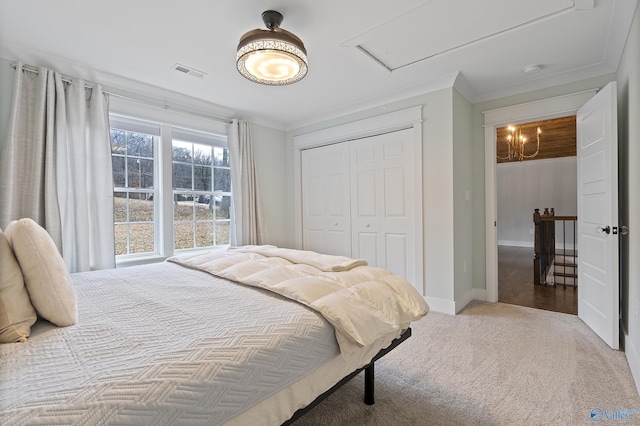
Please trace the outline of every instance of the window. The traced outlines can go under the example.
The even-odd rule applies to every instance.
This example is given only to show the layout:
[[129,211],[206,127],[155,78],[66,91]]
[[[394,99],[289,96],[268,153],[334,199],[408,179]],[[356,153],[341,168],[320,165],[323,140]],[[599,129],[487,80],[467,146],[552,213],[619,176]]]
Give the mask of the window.
[[110,133],[111,139],[114,188],[114,211],[115,255],[123,255],[156,252],[155,239],[155,207],[156,191],[154,167],[154,152],[156,151],[158,130],[151,133],[142,126],[136,126],[135,123],[112,119]]
[[185,249],[229,244],[231,187],[228,149],[211,143],[207,144],[193,142],[196,135],[174,129],[172,148],[172,173],[174,208],[174,249]]
[[230,245],[231,204],[232,200],[229,155],[226,136],[181,128],[119,115],[110,114],[113,175],[114,181],[114,209],[115,253],[119,260],[143,256],[170,256],[177,250],[196,249]]

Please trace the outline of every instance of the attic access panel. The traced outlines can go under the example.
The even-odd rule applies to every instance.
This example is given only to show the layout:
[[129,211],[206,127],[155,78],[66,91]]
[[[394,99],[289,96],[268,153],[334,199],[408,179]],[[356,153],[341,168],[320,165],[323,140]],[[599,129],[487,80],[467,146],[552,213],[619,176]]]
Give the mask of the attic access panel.
[[344,42],[342,46],[355,47],[390,71],[394,70],[473,44],[477,43],[567,11],[573,9],[574,4],[573,0],[539,0],[535,1],[521,0],[497,0],[475,1],[453,0],[431,0],[414,9],[390,19],[351,39]]

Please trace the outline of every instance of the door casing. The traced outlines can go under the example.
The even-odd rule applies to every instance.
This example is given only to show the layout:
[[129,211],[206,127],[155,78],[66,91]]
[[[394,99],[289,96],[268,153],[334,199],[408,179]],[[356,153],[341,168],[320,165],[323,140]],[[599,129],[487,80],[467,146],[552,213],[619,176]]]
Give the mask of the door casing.
[[528,122],[561,117],[575,114],[583,105],[597,93],[597,89],[585,91],[497,109],[484,111],[485,157],[485,209],[486,261],[486,301],[491,302],[498,302],[498,296],[497,215],[496,159],[496,129],[509,124],[520,124]]

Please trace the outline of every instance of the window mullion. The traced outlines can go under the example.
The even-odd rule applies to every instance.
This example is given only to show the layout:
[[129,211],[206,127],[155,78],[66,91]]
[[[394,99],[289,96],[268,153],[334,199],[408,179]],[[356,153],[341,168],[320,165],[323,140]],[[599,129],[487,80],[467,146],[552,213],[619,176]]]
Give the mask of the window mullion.
[[[126,254],[130,254],[131,252],[131,233],[130,226],[131,228],[130,219],[130,205],[129,198],[130,200],[130,195],[127,191],[125,200],[126,222],[126,245],[127,249]],[[126,165],[125,167],[125,172],[126,170]]]
[[160,181],[158,187],[159,195],[161,202],[157,204],[160,210],[157,228],[157,236],[161,246],[161,255],[166,256],[171,256],[174,252],[174,208],[173,204],[174,200],[173,192],[172,171],[172,127],[163,123],[161,126],[160,147],[157,162],[160,170],[158,174]]

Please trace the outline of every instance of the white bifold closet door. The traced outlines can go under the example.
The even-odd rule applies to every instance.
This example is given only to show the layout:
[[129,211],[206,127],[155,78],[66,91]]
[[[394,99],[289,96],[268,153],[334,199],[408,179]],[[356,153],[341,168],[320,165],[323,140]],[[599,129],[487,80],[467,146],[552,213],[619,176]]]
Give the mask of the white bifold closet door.
[[414,202],[421,202],[421,196],[416,196],[414,189],[415,183],[413,149],[413,130],[402,130],[350,142],[351,186],[351,244],[353,257],[365,259],[369,264],[387,269],[411,282],[416,282],[416,272],[415,243],[416,235]]
[[417,275],[422,272],[417,266],[416,245],[421,238],[416,226],[415,203],[420,203],[422,198],[416,190],[416,177],[412,129],[407,129],[302,151],[303,248],[333,254],[339,254],[364,259],[371,265],[388,269],[412,282],[422,282]]
[[303,249],[322,253],[346,256],[351,256],[350,201],[349,151],[347,142],[302,151],[302,179]]

